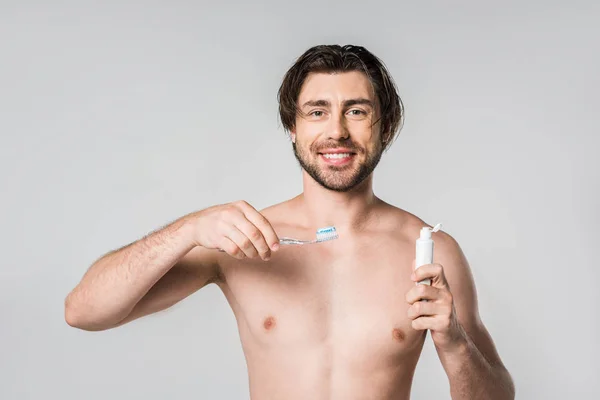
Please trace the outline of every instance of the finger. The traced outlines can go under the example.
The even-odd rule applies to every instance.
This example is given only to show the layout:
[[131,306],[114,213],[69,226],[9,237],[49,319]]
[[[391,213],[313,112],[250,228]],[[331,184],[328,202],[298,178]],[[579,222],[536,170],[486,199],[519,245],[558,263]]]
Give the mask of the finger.
[[408,309],[407,314],[409,318],[413,320],[420,317],[427,316],[434,316],[440,314],[442,310],[442,306],[434,302],[429,302],[417,301]]
[[439,298],[441,289],[432,286],[426,285],[417,285],[407,292],[406,297],[406,301],[411,305],[418,301],[427,300],[425,301],[435,300]]
[[269,259],[271,255],[271,251],[260,229],[247,219],[244,214],[240,214],[239,218],[235,218],[234,222],[236,227],[248,238],[259,256],[264,260]]
[[230,239],[226,237],[222,237],[219,251],[225,252],[231,256],[238,259],[242,259],[246,258],[244,253],[239,246]]
[[417,282],[427,279],[431,279],[431,284],[438,287],[443,287],[447,286],[443,268],[441,264],[436,263],[434,264],[429,264],[423,265],[417,268],[412,274],[411,279]]
[[424,316],[415,319],[411,321],[412,328],[416,330],[425,330],[429,329],[432,330],[436,330],[437,326],[438,326],[437,319],[435,316]]
[[[225,236],[235,243],[248,258],[253,258],[258,255],[258,251],[254,246],[252,242],[238,227],[239,224],[243,224],[243,222],[238,222],[230,226]],[[246,220],[242,218],[242,221]]]
[[[431,284],[431,280],[429,279],[424,279],[426,280],[419,281],[415,283],[415,285],[420,284],[432,285]],[[413,258],[411,265],[411,270],[414,271],[415,269],[416,264],[416,260],[414,259]],[[411,276],[411,279],[415,280],[414,279],[414,272]]]
[[423,330],[427,329],[432,331],[436,331],[440,332],[448,330],[448,318],[440,315],[435,315],[433,316],[425,316],[417,318],[411,321],[412,327],[416,329]]
[[245,202],[240,202],[240,206],[246,218],[260,230],[264,239],[271,250],[276,251],[279,247],[279,238],[274,229],[268,220],[259,212],[253,207],[249,204]]

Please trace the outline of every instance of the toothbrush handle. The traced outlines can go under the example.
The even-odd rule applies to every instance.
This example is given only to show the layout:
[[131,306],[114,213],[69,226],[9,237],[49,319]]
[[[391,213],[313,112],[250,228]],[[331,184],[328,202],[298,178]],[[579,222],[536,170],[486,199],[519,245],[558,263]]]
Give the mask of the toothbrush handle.
[[311,242],[309,241],[305,241],[292,238],[285,237],[281,237],[283,238],[280,238],[280,244],[306,244]]
[[[282,245],[299,245],[313,243],[310,241],[304,241],[296,239],[284,237],[280,238],[279,243]],[[224,252],[224,250],[219,248],[218,251],[220,252]]]

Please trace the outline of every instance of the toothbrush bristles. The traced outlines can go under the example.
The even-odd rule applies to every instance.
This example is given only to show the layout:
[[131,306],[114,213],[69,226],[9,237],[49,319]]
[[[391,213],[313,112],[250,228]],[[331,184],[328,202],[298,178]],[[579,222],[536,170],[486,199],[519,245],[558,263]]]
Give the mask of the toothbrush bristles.
[[319,242],[327,241],[337,239],[339,236],[335,228],[336,227],[326,227],[328,228],[323,228],[318,230],[316,234],[316,241]]

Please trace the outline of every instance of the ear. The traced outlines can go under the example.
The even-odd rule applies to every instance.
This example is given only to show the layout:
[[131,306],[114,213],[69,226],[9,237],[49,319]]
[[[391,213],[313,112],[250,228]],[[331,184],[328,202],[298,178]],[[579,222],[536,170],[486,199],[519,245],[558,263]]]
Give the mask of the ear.
[[294,142],[295,144],[296,137],[296,133],[293,131],[290,132],[290,136],[293,144]]

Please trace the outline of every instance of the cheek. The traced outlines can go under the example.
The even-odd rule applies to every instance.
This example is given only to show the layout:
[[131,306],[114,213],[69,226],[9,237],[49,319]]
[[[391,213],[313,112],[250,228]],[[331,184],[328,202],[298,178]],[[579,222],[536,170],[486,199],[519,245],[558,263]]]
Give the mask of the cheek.
[[375,145],[381,142],[381,135],[379,130],[377,129],[379,128],[371,128],[369,132],[370,137],[370,141],[374,143]]
[[323,136],[326,130],[322,127],[318,125],[320,124],[314,123],[316,124],[307,124],[303,130],[302,133],[303,137],[307,139],[305,140],[310,143],[314,141],[318,138]]
[[356,140],[357,145],[358,145],[364,149],[366,153],[371,154],[375,153],[379,150],[380,144],[378,141],[379,140],[378,136],[374,135],[367,135],[367,136],[360,139],[361,140]]
[[306,130],[303,130],[295,135],[295,143],[297,147],[302,148],[306,152],[313,152],[313,147],[317,145],[321,136],[317,133],[312,133]]
[[375,143],[375,141],[379,139],[379,132],[377,126],[371,126],[370,121],[357,121],[350,131],[356,139],[357,141],[361,141],[366,146],[367,144],[372,142]]
[[296,140],[294,144],[296,151],[305,157],[312,157],[313,151],[311,147],[311,142],[307,142],[307,139],[304,137],[296,137]]

